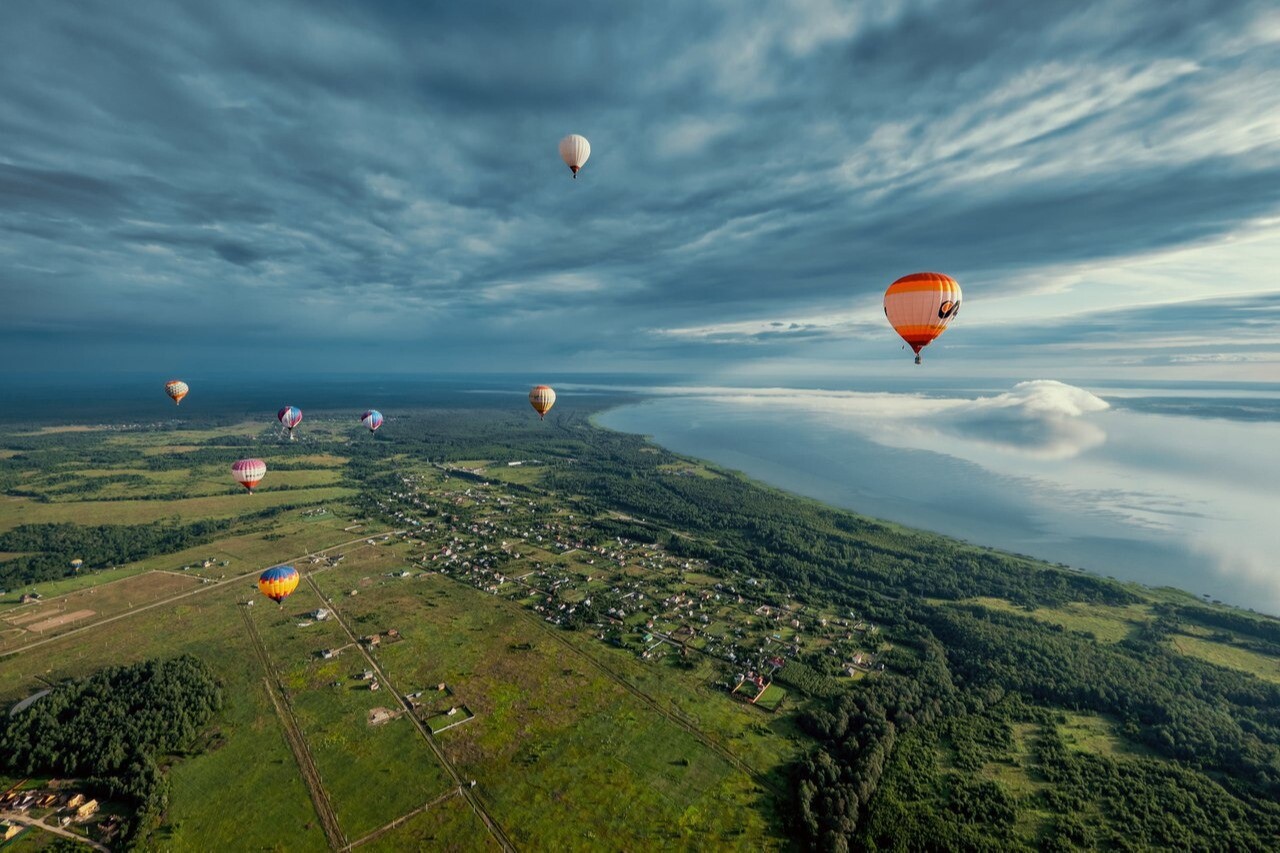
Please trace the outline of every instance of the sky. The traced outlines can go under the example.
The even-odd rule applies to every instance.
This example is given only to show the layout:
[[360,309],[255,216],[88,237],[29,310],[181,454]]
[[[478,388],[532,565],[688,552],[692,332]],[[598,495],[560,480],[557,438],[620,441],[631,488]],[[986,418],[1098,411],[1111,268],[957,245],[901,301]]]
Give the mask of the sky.
[[[674,371],[734,382],[918,370],[884,321],[880,297],[893,279],[921,269],[948,272],[965,288],[964,311],[924,357],[934,375],[1280,381],[1280,6],[1261,2],[965,2],[481,2],[18,2],[0,12],[0,376],[152,370],[174,375],[226,372]],[[557,140],[571,131],[589,137],[593,155],[576,182],[557,156]]]

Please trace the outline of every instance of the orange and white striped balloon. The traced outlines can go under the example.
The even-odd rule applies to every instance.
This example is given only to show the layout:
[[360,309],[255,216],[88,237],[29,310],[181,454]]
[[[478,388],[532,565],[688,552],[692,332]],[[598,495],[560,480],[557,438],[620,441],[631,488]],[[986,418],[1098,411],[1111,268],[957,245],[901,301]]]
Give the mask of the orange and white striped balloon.
[[165,385],[165,393],[173,399],[176,404],[180,404],[181,400],[189,393],[189,386],[184,382],[180,380],[170,380]]
[[915,363],[920,364],[920,351],[941,334],[958,312],[962,300],[961,288],[955,280],[944,274],[932,272],[921,272],[905,276],[892,283],[886,291],[884,299],[885,314],[891,325],[916,354]]
[[540,415],[540,419],[545,417],[545,415],[552,407],[555,403],[556,399],[556,393],[551,387],[544,385],[537,385],[529,392],[529,399],[530,403],[535,410]]
[[591,150],[590,144],[586,138],[577,134],[570,134],[562,139],[559,144],[559,152],[564,162],[571,170],[575,179],[578,172],[587,161],[590,156]]

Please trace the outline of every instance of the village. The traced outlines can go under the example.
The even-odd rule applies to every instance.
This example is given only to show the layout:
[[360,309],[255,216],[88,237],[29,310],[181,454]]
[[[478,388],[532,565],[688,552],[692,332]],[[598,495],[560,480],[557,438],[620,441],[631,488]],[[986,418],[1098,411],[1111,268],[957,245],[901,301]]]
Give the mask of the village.
[[832,682],[862,678],[885,668],[880,658],[889,647],[877,627],[852,612],[818,611],[772,589],[767,580],[714,566],[704,560],[677,556],[659,542],[641,542],[600,532],[609,526],[575,514],[538,489],[487,478],[485,465],[439,466],[428,474],[400,473],[400,487],[378,500],[378,508],[406,527],[398,536],[408,547],[409,568],[389,575],[402,580],[433,572],[522,604],[552,626],[591,632],[599,641],[630,652],[642,661],[680,665],[697,656],[714,662],[719,675],[712,683],[732,696],[766,710],[777,710],[788,692],[784,685],[803,688],[817,678]]
[[109,844],[121,830],[120,814],[103,812],[102,803],[77,789],[76,781],[54,779],[32,788],[25,787],[25,780],[14,784],[0,795],[0,846],[6,846],[33,827],[80,841],[92,840],[101,843],[93,845]]

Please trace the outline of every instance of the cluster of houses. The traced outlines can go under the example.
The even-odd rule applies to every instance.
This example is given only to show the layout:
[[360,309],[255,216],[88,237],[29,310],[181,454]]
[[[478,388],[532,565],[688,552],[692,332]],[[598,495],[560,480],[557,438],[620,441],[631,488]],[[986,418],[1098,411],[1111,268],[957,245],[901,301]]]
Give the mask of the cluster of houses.
[[[25,790],[15,787],[0,795],[0,811],[23,815],[30,813],[47,820],[50,815],[56,816],[57,824],[65,827],[73,823],[84,823],[98,814],[100,807],[99,801],[74,790],[42,789]],[[5,841],[22,831],[22,824],[2,820],[0,827]],[[113,816],[98,827],[101,835],[109,840],[118,829],[118,819]]]
[[460,477],[427,485],[411,472],[400,475],[400,486],[378,499],[378,508],[409,526],[400,536],[413,548],[411,562],[431,572],[447,575],[485,592],[523,602],[550,625],[590,628],[598,639],[633,650],[640,659],[653,660],[672,650],[687,658],[691,652],[719,659],[725,666],[726,677],[780,667],[788,660],[823,651],[842,662],[840,671],[850,674],[884,668],[879,662],[877,629],[853,615],[812,612],[794,602],[766,579],[673,554],[661,545],[616,537],[602,541],[588,519],[576,519],[560,506],[513,493],[505,483],[482,481],[483,468],[436,466]]

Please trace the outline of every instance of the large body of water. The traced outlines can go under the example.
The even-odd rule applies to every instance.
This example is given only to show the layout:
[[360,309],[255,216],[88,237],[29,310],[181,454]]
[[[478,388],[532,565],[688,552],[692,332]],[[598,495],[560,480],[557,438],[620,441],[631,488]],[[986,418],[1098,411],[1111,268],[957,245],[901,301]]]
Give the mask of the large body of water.
[[1264,386],[1250,389],[1084,389],[1052,382],[1033,382],[981,390],[903,394],[800,389],[666,388],[647,400],[607,411],[596,420],[604,427],[647,435],[667,448],[738,470],[764,482],[865,514],[1153,586],[1169,585],[1262,612],[1280,615],[1280,388]]

